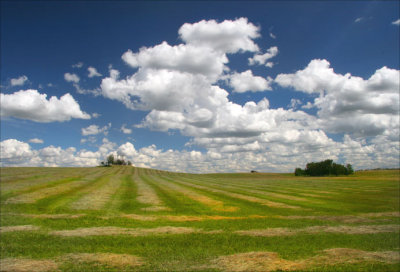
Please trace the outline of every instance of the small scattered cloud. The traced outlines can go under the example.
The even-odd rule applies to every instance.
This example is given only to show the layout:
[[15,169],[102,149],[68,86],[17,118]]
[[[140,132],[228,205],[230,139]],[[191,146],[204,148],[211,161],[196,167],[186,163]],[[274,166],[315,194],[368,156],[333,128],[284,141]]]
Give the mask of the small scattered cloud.
[[100,94],[100,88],[90,89],[84,89],[77,83],[73,83],[73,85],[75,88],[77,92],[77,93],[82,94],[91,94],[95,96],[101,95]]
[[126,128],[126,126],[124,123],[121,128],[121,132],[123,132],[125,134],[131,134],[132,133],[132,129]]
[[300,108],[305,109],[310,109],[314,107],[315,107],[315,105],[309,101],[308,102]]
[[87,143],[88,142],[93,144],[94,143],[98,140],[97,139],[95,136],[90,136],[87,138],[82,138],[80,141],[81,144]]
[[38,144],[42,144],[45,142],[41,139],[37,138],[32,138],[34,139],[30,139],[29,142],[32,143]]
[[357,23],[361,22],[361,21],[365,19],[363,17],[359,17],[357,18],[356,18],[354,22]]
[[79,62],[77,63],[72,65],[72,68],[79,68],[83,67],[83,62]]
[[24,75],[21,76],[17,78],[12,78],[10,81],[11,86],[22,86],[28,81],[28,77]]
[[109,124],[101,128],[97,125],[91,125],[85,128],[82,128],[81,131],[82,135],[85,136],[92,135],[96,135],[101,133],[105,133],[103,134],[106,135],[108,134],[108,131],[111,127],[111,123],[109,123]]
[[72,82],[77,83],[81,80],[80,79],[78,75],[71,73],[73,74],[69,73],[65,73],[64,75],[64,79],[68,82]]
[[292,98],[289,105],[287,106],[291,109],[296,109],[302,104],[301,100]]
[[[274,46],[274,47],[269,48],[265,54],[255,54],[252,58],[248,58],[249,64],[250,65],[257,65],[255,64],[261,65],[265,65],[267,61],[268,60],[276,56],[278,53],[279,52],[278,47]],[[266,66],[268,67],[272,67],[274,63],[268,62]]]
[[103,75],[99,73],[96,68],[92,67],[88,67],[89,74],[88,75],[89,78],[102,76]]
[[265,65],[266,67],[271,68],[275,65],[274,64],[273,62],[267,62]]
[[97,113],[92,113],[92,117],[95,118],[97,118],[101,116],[101,114]]
[[275,35],[271,32],[270,31],[269,35],[272,39],[276,39],[277,38],[276,35]]
[[393,21],[392,24],[395,25],[399,26],[400,24],[400,19]]
[[92,117],[81,110],[79,105],[72,95],[68,93],[58,98],[53,96],[47,99],[47,94],[41,94],[36,90],[30,89],[28,90],[23,90],[10,94],[5,94],[1,93],[1,102],[0,115],[6,117],[10,116],[11,117],[45,123],[49,122],[60,121],[58,122],[68,121],[72,118],[83,119],[89,119]]

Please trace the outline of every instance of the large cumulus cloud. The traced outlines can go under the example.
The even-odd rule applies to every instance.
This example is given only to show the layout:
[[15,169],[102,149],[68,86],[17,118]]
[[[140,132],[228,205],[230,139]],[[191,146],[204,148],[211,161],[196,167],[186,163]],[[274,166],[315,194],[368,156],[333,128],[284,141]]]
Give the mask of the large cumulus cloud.
[[345,133],[357,136],[369,136],[386,135],[392,137],[399,134],[399,118],[400,106],[399,101],[400,71],[383,67],[377,70],[370,78],[366,79],[357,76],[353,76],[349,73],[343,75],[335,73],[329,62],[326,60],[315,59],[310,62],[307,67],[292,74],[281,74],[276,77],[275,82],[284,87],[290,87],[298,91],[309,93],[318,93],[319,95],[314,101],[314,105],[318,110],[319,122],[323,128],[330,132],[337,133]]
[[10,94],[0,94],[1,108],[0,113],[2,117],[12,117],[45,123],[49,122],[60,121],[58,122],[68,121],[72,118],[85,119],[89,119],[92,117],[81,110],[79,105],[75,99],[68,93],[58,98],[53,96],[47,99],[47,94],[41,94],[36,90],[30,89],[28,90],[23,90]]

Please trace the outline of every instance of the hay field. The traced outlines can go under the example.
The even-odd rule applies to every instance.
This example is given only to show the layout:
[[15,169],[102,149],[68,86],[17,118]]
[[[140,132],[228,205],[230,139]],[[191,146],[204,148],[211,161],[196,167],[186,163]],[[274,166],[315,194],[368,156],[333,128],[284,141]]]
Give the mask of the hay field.
[[259,173],[227,174],[192,174],[176,173],[124,166],[90,168],[1,168],[1,257],[0,271],[375,271],[400,271],[399,234],[400,230],[399,193],[399,171],[393,170],[358,172],[350,177],[296,177],[291,174],[267,174]]

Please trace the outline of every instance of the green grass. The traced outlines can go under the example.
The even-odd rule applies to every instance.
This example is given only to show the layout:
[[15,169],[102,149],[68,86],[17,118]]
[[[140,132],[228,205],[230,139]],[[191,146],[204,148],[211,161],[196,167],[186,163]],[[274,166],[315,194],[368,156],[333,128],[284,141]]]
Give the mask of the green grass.
[[[365,252],[399,252],[399,232],[353,233],[323,231],[314,233],[300,232],[294,235],[259,236],[241,235],[235,231],[284,228],[284,230],[303,229],[314,226],[321,226],[341,228],[351,226],[360,229],[367,225],[399,225],[399,170],[389,170],[357,172],[349,177],[296,177],[291,174],[244,173],[240,174],[208,174],[202,175],[177,173],[118,166],[104,168],[1,168],[1,259],[11,258],[55,261],[59,271],[227,271],[238,268],[225,266],[215,262],[218,257],[242,253],[259,252],[273,252],[286,261],[308,260],[323,255],[323,250],[340,248],[355,249]],[[400,258],[391,261],[358,259],[343,261],[326,261],[322,264],[311,264],[295,271],[399,271]],[[51,232],[87,228],[116,227],[143,230],[166,227],[171,227],[173,233],[143,235],[58,236]],[[142,259],[142,266],[121,266],[111,262],[79,262],[64,256],[73,253],[99,253],[132,254]],[[139,189],[136,180],[139,176],[152,192],[168,210],[152,210],[138,199]],[[223,203],[223,207],[236,207],[236,210],[220,211],[207,205],[207,200]],[[5,231],[11,226],[35,225],[39,230],[17,231]],[[11,199],[24,199],[25,195],[41,196],[34,203],[15,203]],[[76,204],[94,199],[99,195],[104,196],[104,201],[94,200],[95,206],[86,205],[84,209],[77,209]],[[263,200],[299,208],[288,208],[263,205]],[[192,228],[192,233],[174,233],[176,227]],[[49,190],[53,193],[43,197],[39,194]],[[260,271],[269,271],[267,267],[260,265]],[[58,191],[46,188],[63,188]],[[203,196],[202,202],[195,199]]]

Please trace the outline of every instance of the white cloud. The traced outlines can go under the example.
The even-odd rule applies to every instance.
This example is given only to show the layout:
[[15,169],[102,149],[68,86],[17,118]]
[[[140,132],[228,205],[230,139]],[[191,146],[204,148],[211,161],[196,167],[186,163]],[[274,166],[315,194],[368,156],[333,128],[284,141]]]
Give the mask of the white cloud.
[[253,39],[260,37],[259,28],[248,22],[247,18],[240,18],[233,21],[231,20],[226,20],[220,23],[214,20],[205,21],[205,20],[192,24],[186,23],[179,28],[179,34],[182,40],[187,44],[191,44],[202,47],[203,46],[213,48],[214,50],[226,53],[236,53],[239,51],[246,51],[255,52],[259,50],[258,46],[253,41]]
[[69,73],[65,73],[64,75],[64,79],[68,82],[72,82],[77,83],[81,80],[80,79],[78,75],[71,73],[73,74]]
[[79,68],[83,67],[83,62],[79,62],[77,63],[72,65],[72,68]]
[[399,110],[399,89],[400,71],[384,67],[377,70],[368,80],[348,74],[343,75],[335,73],[327,60],[312,60],[305,69],[300,70],[293,74],[279,74],[274,81],[284,87],[291,87],[296,90],[308,93],[319,93],[320,95],[314,101],[314,105],[319,109],[318,114],[321,124],[329,131],[337,133],[344,133],[353,134],[361,136],[373,136],[386,133],[392,134],[398,131],[399,122],[398,118]]
[[120,101],[125,104],[128,108],[135,109],[146,110],[181,111],[195,103],[206,104],[209,106],[218,106],[219,99],[226,99],[227,92],[211,85],[208,79],[201,75],[180,72],[162,69],[158,70],[148,69],[139,69],[139,71],[126,79],[118,80],[115,70],[110,71],[115,74],[110,77],[103,79],[101,86],[103,96]]
[[5,117],[9,116],[21,119],[25,119],[33,121],[46,123],[48,122],[61,121],[59,122],[68,121],[72,118],[85,119],[91,119],[90,115],[82,111],[81,110],[79,105],[72,96],[68,93],[58,98],[53,96],[47,101],[47,94],[41,94],[36,90],[28,89],[30,90],[23,90],[10,94],[5,94],[1,93],[1,107],[0,114]]
[[34,138],[29,140],[30,143],[42,144],[45,142],[41,139],[37,138]]
[[357,18],[356,18],[354,22],[357,23],[361,22],[364,18],[363,17],[359,17]]
[[126,126],[124,123],[121,128],[121,132],[123,132],[125,134],[131,134],[132,133],[132,129],[126,128]]
[[266,66],[271,68],[273,65],[273,63],[272,62],[268,62],[266,61],[274,57],[278,54],[279,51],[277,47],[275,46],[270,48],[269,48],[265,54],[256,54],[251,58],[248,59],[249,63],[249,65],[255,65],[257,64],[262,65],[266,64]]
[[133,144],[129,142],[126,143],[121,145],[117,150],[117,154],[120,156],[122,156],[133,159],[133,157],[137,155],[137,152]]
[[167,69],[172,71],[176,71],[184,73],[199,74],[208,77],[213,81],[217,79],[220,74],[226,69],[225,65],[228,61],[226,54],[215,51],[214,48],[202,47],[197,45],[187,45],[183,44],[172,46],[165,42],[150,48],[142,47],[138,53],[133,53],[130,49],[122,55],[122,59],[128,64],[133,67],[140,67],[150,69]]
[[100,90],[99,88],[91,89],[85,89],[81,88],[79,84],[77,83],[73,83],[73,85],[75,88],[77,92],[77,93],[82,94],[91,94],[95,96],[101,95],[100,94]]
[[267,62],[265,65],[266,67],[271,68],[275,65],[274,64],[273,62]]
[[65,148],[50,146],[34,150],[26,143],[14,139],[10,139],[0,142],[2,166],[96,166],[110,154],[129,160],[136,166],[184,172],[239,172],[254,170],[277,172],[292,172],[295,167],[304,167],[306,162],[331,158],[337,161],[340,157],[344,158],[343,162],[352,164],[355,168],[398,167],[399,159],[396,155],[399,151],[398,143],[394,143],[383,138],[369,144],[364,141],[356,140],[345,134],[342,142],[335,142],[330,139],[321,131],[307,132],[288,131],[268,136],[269,141],[274,141],[280,138],[285,140],[270,145],[265,149],[265,143],[252,140],[240,145],[225,145],[221,150],[215,148],[203,153],[195,150],[188,151],[184,150],[180,151],[171,149],[165,150],[159,149],[154,145],[141,148],[137,150],[132,143],[127,142],[119,146],[105,138],[97,151],[78,150],[73,147]]
[[[280,74],[276,78],[274,83],[313,95],[314,103],[308,102],[301,108],[308,109],[316,106],[319,115],[315,116],[296,109],[302,105],[299,100],[293,99],[288,110],[283,108],[271,109],[267,98],[257,102],[249,101],[242,105],[230,101],[228,92],[218,85],[225,79],[237,91],[262,91],[270,88],[271,79],[254,76],[250,70],[242,73],[229,73],[229,55],[246,51],[255,52],[255,56],[248,62],[273,67],[273,62],[267,61],[278,53],[277,47],[271,47],[265,54],[261,54],[253,40],[259,36],[259,29],[242,18],[234,21],[203,21],[193,24],[186,24],[180,28],[179,34],[184,44],[170,45],[165,42],[151,47],[145,47],[136,52],[128,51],[123,54],[122,59],[136,69],[133,75],[120,79],[118,71],[110,67],[110,76],[102,80],[101,92],[104,97],[122,102],[129,109],[150,111],[137,127],[161,131],[179,130],[182,135],[193,137],[186,146],[198,146],[207,149],[206,153],[186,151],[160,150],[153,146],[136,150],[137,154],[132,160],[136,165],[181,171],[245,171],[256,168],[267,171],[292,171],[294,167],[304,166],[305,162],[328,158],[337,159],[344,158],[345,150],[349,150],[347,146],[352,141],[335,142],[327,136],[327,132],[347,133],[353,142],[356,137],[370,135],[386,137],[377,145],[372,144],[374,137],[360,143],[367,150],[378,150],[383,157],[386,145],[393,152],[393,142],[398,131],[398,121],[391,119],[397,104],[393,102],[393,88],[399,85],[395,80],[399,73],[387,68],[378,70],[369,80],[351,76],[335,74],[326,60],[313,60],[305,69],[292,74]],[[346,116],[333,111],[341,104],[349,106],[352,120],[346,123]],[[367,153],[366,157],[357,159],[357,165],[368,165],[374,153]],[[334,99],[324,100],[328,95],[333,95]],[[360,93],[358,86],[364,87]],[[397,160],[391,159],[391,165]],[[359,93],[364,94],[360,100]],[[362,103],[357,105],[359,99]]]
[[272,89],[270,85],[272,81],[271,77],[267,80],[259,76],[255,76],[253,75],[251,70],[248,70],[241,73],[235,73],[230,76],[229,82],[231,87],[233,87],[233,91],[236,92],[242,93],[247,91],[251,91],[255,92],[259,91],[272,90]]
[[28,77],[24,75],[21,76],[17,78],[12,78],[10,81],[11,86],[21,86],[25,84],[28,80]]
[[[265,135],[286,128],[301,130],[312,130],[317,129],[315,119],[301,111],[296,112],[279,109],[269,109],[269,102],[266,98],[257,103],[250,101],[243,106],[229,101],[227,91],[217,86],[217,79],[230,79],[229,83],[238,91],[258,91],[270,89],[271,79],[254,76],[250,70],[240,74],[224,75],[224,66],[229,61],[221,57],[217,62],[203,61],[204,56],[190,64],[184,64],[183,58],[186,62],[191,62],[190,58],[184,58],[199,46],[205,54],[216,54],[222,56],[227,52],[238,52],[246,50],[256,50],[256,46],[246,48],[243,44],[249,45],[248,39],[258,37],[258,28],[247,25],[254,30],[253,34],[247,35],[239,28],[236,36],[232,34],[237,28],[231,28],[226,36],[220,34],[221,38],[232,39],[232,43],[236,43],[235,48],[222,46],[223,42],[215,40],[208,25],[217,25],[215,31],[236,25],[248,21],[241,19],[237,21],[222,22],[219,26],[215,21],[207,22],[203,21],[197,24],[182,26],[180,33],[184,41],[191,41],[191,33],[199,33],[202,40],[199,45],[194,43],[171,46],[166,43],[148,48],[142,48],[137,54],[129,51],[124,54],[122,58],[133,67],[139,68],[133,75],[123,79],[119,79],[119,72],[111,68],[109,77],[102,80],[101,88],[103,96],[120,101],[128,108],[151,111],[138,126],[160,131],[179,130],[184,135],[194,137],[193,143],[212,148],[215,143],[212,139],[222,139],[218,144],[218,151],[226,145],[225,149],[236,150],[240,149],[238,145],[245,144],[248,151],[256,146],[255,141],[262,148],[266,149]],[[277,53],[277,48],[270,48],[269,53],[271,57]],[[243,139],[251,139],[251,142],[243,142]],[[216,62],[218,69],[211,68]],[[212,63],[207,67],[206,62]],[[223,139],[230,139],[224,143]]]
[[272,39],[276,39],[277,38],[276,35],[275,35],[271,32],[270,31],[269,35]]
[[96,142],[97,142],[97,138],[94,136],[90,136],[87,138],[82,138],[80,141],[81,144],[83,144],[87,142],[92,143],[92,144]]
[[297,109],[299,105],[300,106],[302,104],[301,100],[292,98],[290,102],[289,107],[291,109]]
[[109,124],[101,128],[97,125],[91,125],[85,128],[82,128],[81,131],[82,135],[85,136],[92,135],[96,135],[101,133],[105,133],[103,134],[106,135],[108,134],[108,131],[111,127],[111,123],[109,123]]
[[101,76],[103,75],[99,73],[96,68],[92,67],[88,67],[89,74],[88,75],[89,78]]
[[2,162],[4,162],[4,160],[12,160],[21,161],[25,159],[25,157],[29,157],[28,158],[32,156],[32,151],[29,145],[29,144],[19,141],[15,139],[9,139],[1,142],[1,146],[0,144],[1,150],[0,154],[1,156]]
[[394,25],[400,25],[400,19],[398,19],[394,21],[391,23]]

